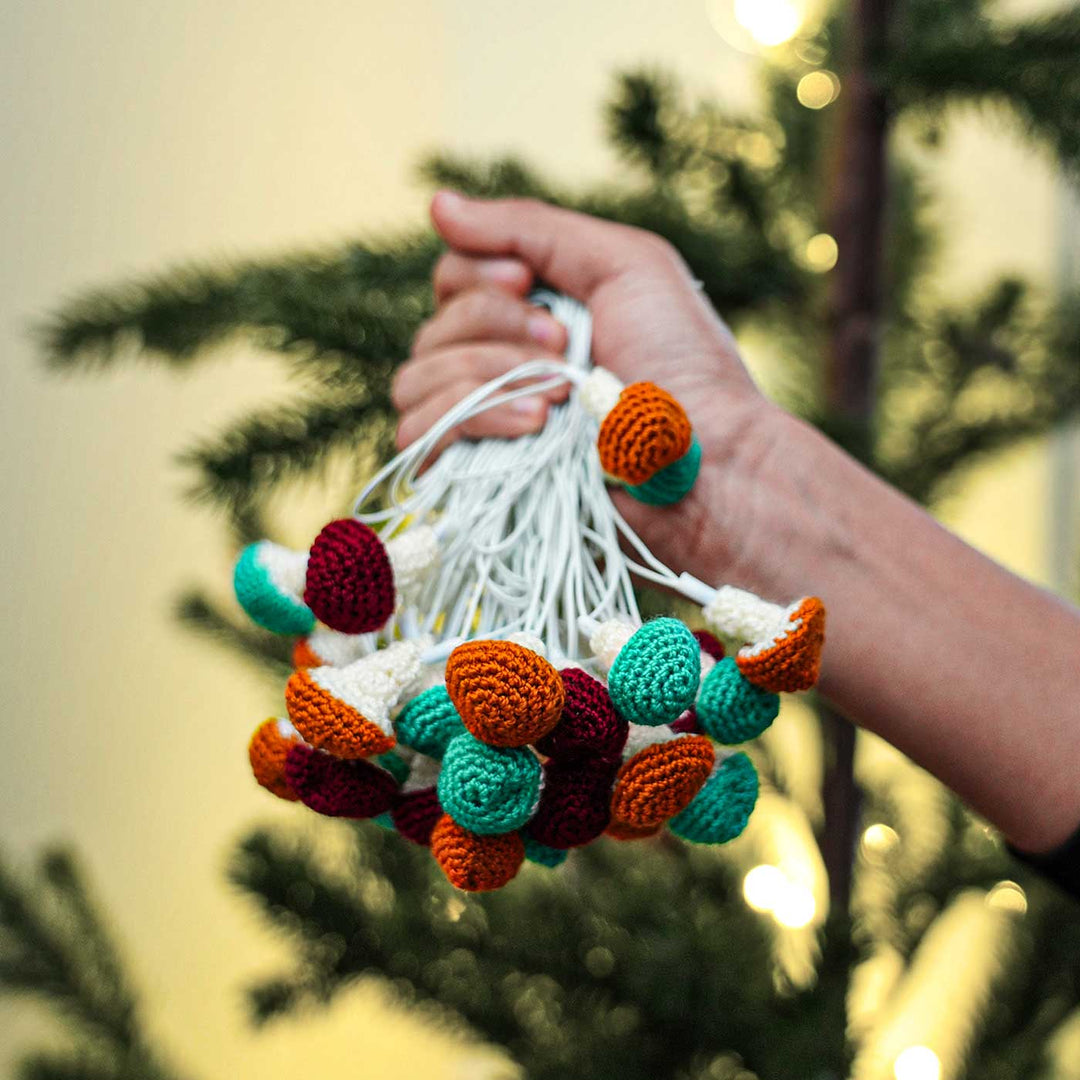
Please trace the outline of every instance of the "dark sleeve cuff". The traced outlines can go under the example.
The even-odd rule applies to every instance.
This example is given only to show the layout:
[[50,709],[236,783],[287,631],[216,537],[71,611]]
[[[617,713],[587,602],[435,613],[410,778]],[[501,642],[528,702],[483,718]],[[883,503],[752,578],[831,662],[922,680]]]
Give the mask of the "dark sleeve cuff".
[[1080,899],[1080,827],[1064,844],[1049,852],[1038,854],[1026,853],[1009,844],[1009,849],[1015,857],[1033,868],[1049,880],[1055,883],[1074,898]]

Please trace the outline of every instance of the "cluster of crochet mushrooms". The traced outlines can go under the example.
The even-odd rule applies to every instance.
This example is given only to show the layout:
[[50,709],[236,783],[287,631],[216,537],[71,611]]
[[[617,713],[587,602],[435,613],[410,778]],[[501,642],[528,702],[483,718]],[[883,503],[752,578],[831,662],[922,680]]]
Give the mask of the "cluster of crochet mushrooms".
[[[816,681],[824,632],[824,608],[812,597],[782,609],[735,589],[718,589],[705,609],[706,621],[735,648],[731,656],[709,631],[692,632],[676,618],[657,618],[636,627],[621,617],[593,623],[589,636],[590,657],[558,668],[546,658],[544,642],[529,634],[461,641],[445,656],[428,637],[377,636],[397,609],[420,594],[438,556],[438,539],[427,525],[415,525],[386,542],[360,520],[344,519],[326,525],[308,552],[295,552],[265,541],[244,550],[236,566],[235,587],[240,603],[261,626],[298,637],[284,700],[288,718],[266,720],[254,733],[248,751],[257,782],[275,795],[333,817],[371,819],[429,850],[449,880],[461,890],[499,889],[513,878],[525,860],[555,868],[574,849],[603,837],[634,841],[666,828],[689,843],[723,844],[743,832],[758,796],[758,776],[747,754],[728,749],[761,735],[779,712],[779,692],[805,689]],[[674,443],[651,476],[686,457],[691,443]]]

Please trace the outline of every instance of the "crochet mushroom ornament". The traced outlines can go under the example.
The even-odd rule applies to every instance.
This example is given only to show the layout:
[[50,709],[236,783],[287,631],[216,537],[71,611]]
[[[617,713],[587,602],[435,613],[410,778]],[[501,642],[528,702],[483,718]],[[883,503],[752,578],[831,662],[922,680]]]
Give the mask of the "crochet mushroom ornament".
[[[278,797],[327,816],[365,819],[428,851],[452,886],[469,892],[503,888],[529,863],[528,873],[554,871],[585,844],[649,839],[665,829],[693,844],[726,844],[744,831],[757,800],[758,783],[751,744],[777,717],[781,693],[806,689],[816,681],[824,635],[824,607],[813,597],[782,607],[728,586],[714,589],[659,562],[611,504],[612,481],[646,504],[674,505],[692,489],[702,456],[684,409],[663,389],[645,381],[627,386],[590,361],[590,315],[579,303],[551,293],[534,294],[570,332],[566,361],[532,360],[474,390],[367,482],[349,516],[326,524],[305,554],[265,541],[242,551],[234,576],[238,599],[259,625],[298,638],[284,695],[288,719],[264,721],[249,740],[249,764],[258,783]],[[542,431],[519,439],[452,442],[445,436],[485,410],[566,383],[571,394],[550,409]],[[692,631],[675,617],[642,619],[632,580],[659,585],[701,604],[708,630]]]
[[736,656],[737,667],[751,683],[773,692],[795,692],[811,688],[817,682],[825,636],[825,606],[819,598],[810,595],[785,606],[768,602],[746,591],[727,585],[714,589],[687,573],[682,573],[675,584],[687,597],[702,605],[703,614],[710,628],[721,638],[741,644]]
[[421,676],[422,643],[414,641],[393,643],[342,668],[327,666],[297,670],[289,679],[284,694],[291,722],[304,739],[312,745],[346,759],[374,756],[392,750],[396,740],[390,716],[391,709]]
[[435,530],[425,525],[384,543],[371,527],[353,518],[332,521],[321,530],[308,553],[298,552],[266,540],[248,546],[241,553],[234,572],[234,589],[241,606],[256,623],[279,634],[310,634],[318,620],[343,635],[357,635],[381,629],[393,613],[399,600],[409,601],[438,560],[438,543]]
[[682,406],[668,393],[651,382],[638,382],[624,387],[612,373],[596,367],[580,387],[582,406],[599,424],[597,444],[601,466],[607,474],[625,484],[628,492],[639,501],[653,505],[668,505],[678,502],[691,490],[699,472],[701,461],[701,447],[693,435],[691,425]]

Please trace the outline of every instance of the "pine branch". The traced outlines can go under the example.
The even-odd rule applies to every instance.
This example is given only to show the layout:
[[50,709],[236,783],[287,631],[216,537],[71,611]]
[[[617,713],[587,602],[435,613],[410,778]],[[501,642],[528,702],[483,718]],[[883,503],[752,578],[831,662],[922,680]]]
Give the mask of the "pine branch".
[[292,672],[291,653],[291,641],[257,627],[248,620],[234,621],[200,590],[190,589],[177,598],[175,616],[180,623],[197,634],[225,647],[266,673],[283,679]]
[[128,986],[116,950],[102,924],[70,855],[62,851],[46,852],[36,878],[20,881],[0,860],[0,992],[33,997],[63,1017],[71,1027],[77,1051],[73,1057],[32,1056],[25,1061],[20,1074],[33,1080],[105,1080],[113,1077],[146,1080],[166,1080],[173,1075],[158,1062],[139,1026],[135,997]]
[[181,370],[206,357],[211,349],[237,334],[249,334],[259,346],[292,355],[299,364],[322,359],[339,380],[369,357],[379,360],[399,360],[406,354],[413,330],[430,308],[428,281],[439,247],[433,235],[421,235],[386,242],[374,249],[355,243],[328,255],[304,255],[272,262],[243,264],[235,268],[181,267],[148,280],[88,292],[63,306],[38,333],[47,362],[57,370],[103,370],[140,352]]
[[319,397],[251,414],[226,431],[224,435],[183,452],[181,463],[196,468],[201,476],[189,493],[197,500],[224,505],[238,514],[251,506],[253,499],[263,503],[279,484],[301,477],[317,478],[335,452],[366,444],[377,456],[385,455],[392,442],[392,409],[389,399],[390,365],[380,364],[371,366],[367,392],[352,396]]
[[[897,47],[884,72],[895,108],[996,104],[1010,110],[1029,139],[1052,149],[1063,166],[1075,174],[1080,168],[1080,67],[1075,60],[1080,53],[1080,7],[1073,6],[1051,15],[1003,25],[989,21],[979,12],[953,12],[943,22],[940,17],[922,23],[912,16],[912,32],[898,35]],[[925,6],[917,6],[917,14],[925,16]]]

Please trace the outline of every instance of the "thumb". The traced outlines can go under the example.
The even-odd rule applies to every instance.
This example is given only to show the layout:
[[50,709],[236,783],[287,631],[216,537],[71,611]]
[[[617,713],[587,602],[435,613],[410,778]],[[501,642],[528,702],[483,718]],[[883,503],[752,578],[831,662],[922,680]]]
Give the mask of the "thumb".
[[436,230],[452,248],[471,255],[516,257],[526,263],[545,283],[586,303],[601,285],[640,262],[656,239],[641,230],[570,211],[531,199],[477,200],[442,190],[434,196],[430,213]]

